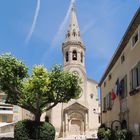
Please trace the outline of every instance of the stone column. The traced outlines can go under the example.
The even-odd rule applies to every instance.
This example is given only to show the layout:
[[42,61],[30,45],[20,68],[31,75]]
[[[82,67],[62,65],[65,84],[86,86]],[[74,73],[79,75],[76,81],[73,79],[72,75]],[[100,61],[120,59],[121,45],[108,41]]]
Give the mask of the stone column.
[[87,132],[88,128],[88,114],[87,111],[85,115],[86,115],[85,119],[86,117],[85,124],[86,125],[85,128],[86,129],[85,132]]
[[79,52],[77,52],[77,61],[80,62],[81,62],[81,53]]
[[72,51],[70,51],[69,54],[69,60],[71,63],[72,59]]
[[66,112],[65,114],[65,126],[66,124],[65,128],[66,128],[65,134],[67,137],[68,129],[68,116]]

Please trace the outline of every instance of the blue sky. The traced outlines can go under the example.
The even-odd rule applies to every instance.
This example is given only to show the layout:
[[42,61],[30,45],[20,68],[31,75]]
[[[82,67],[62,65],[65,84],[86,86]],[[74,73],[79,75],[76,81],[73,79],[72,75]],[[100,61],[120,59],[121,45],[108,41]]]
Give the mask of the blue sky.
[[[63,31],[61,34],[58,41],[53,45],[53,41],[64,18],[66,14],[70,4],[70,0],[41,0],[40,6],[40,10],[37,21],[36,26],[31,38],[27,44],[26,39],[30,30],[32,24],[35,11],[37,3],[37,0],[1,0],[0,3],[0,53],[6,52],[10,52],[17,57],[23,60],[27,66],[31,69],[34,64],[44,64],[48,70],[54,64],[63,64],[63,59],[61,45],[65,37],[65,33]],[[86,47],[86,62],[87,76],[98,81],[99,81],[103,73],[113,54],[125,32],[132,18],[140,5],[140,0],[76,0],[77,15],[82,35],[82,38]]]

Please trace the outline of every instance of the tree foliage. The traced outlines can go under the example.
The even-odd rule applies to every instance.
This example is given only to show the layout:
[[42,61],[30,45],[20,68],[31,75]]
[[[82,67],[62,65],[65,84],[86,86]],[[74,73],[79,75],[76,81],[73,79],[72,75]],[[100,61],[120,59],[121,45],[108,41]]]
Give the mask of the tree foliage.
[[42,65],[35,65],[32,70],[32,74],[28,76],[28,69],[23,62],[14,57],[10,54],[3,54],[1,55],[0,56],[0,90],[4,91],[7,95],[7,102],[16,105],[20,106],[25,109],[28,110],[34,114],[35,116],[36,121],[40,121],[40,117],[43,112],[48,110],[57,105],[58,103],[67,102],[72,99],[73,99],[77,98],[80,94],[80,81],[79,77],[72,73],[65,71],[63,71],[62,67],[59,65],[55,65],[49,73],[46,68]]

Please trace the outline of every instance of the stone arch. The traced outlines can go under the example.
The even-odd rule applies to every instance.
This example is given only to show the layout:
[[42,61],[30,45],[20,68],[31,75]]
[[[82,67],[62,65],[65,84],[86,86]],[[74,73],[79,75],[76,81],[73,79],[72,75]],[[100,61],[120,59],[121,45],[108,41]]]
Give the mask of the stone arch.
[[75,50],[73,50],[72,55],[72,60],[77,60],[77,51]]
[[69,55],[68,51],[66,51],[65,55],[65,59],[67,63],[69,60]]
[[70,32],[68,31],[67,36],[69,39],[70,35]]
[[81,63],[83,63],[83,52],[81,52],[80,55],[81,59]]
[[77,35],[75,29],[73,29],[73,33],[72,33],[74,37]]
[[73,113],[69,114],[70,131],[69,129],[69,131],[70,135],[80,135],[84,133],[84,129],[85,127],[83,121],[84,123],[84,115],[82,113],[78,112],[71,112]]

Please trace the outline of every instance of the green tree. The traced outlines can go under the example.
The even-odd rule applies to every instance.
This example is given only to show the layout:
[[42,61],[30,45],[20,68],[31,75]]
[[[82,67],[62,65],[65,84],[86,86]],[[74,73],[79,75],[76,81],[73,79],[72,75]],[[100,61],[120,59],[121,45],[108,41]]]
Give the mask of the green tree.
[[63,71],[62,67],[58,65],[55,65],[49,73],[43,65],[36,65],[33,67],[32,74],[28,76],[28,69],[23,62],[14,57],[10,54],[3,54],[1,55],[0,56],[0,90],[4,91],[7,95],[7,101],[5,102],[12,104],[17,105],[29,111],[34,114],[35,118],[35,121],[40,122],[40,118],[42,113],[52,108],[58,104],[58,103],[67,102],[78,97],[80,94],[80,81],[79,77],[72,73],[65,71]]

